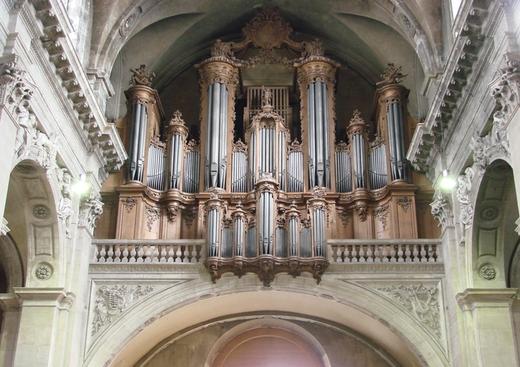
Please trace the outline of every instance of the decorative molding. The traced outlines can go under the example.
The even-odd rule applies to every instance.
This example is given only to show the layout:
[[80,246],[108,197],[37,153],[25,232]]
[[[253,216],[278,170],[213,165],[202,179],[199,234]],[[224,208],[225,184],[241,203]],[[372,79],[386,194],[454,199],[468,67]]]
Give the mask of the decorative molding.
[[426,286],[421,282],[416,284],[394,284],[383,287],[376,287],[377,290],[393,300],[403,307],[422,323],[428,329],[439,339],[441,338],[440,307],[440,303],[439,290],[437,285],[430,285]]
[[45,219],[49,218],[50,214],[50,211],[48,207],[44,205],[40,204],[33,206],[32,212],[33,216],[38,219]]
[[480,277],[486,280],[492,280],[496,278],[496,270],[492,264],[488,263],[482,265],[479,269],[478,273]]
[[388,217],[389,211],[389,205],[387,204],[375,208],[374,213],[375,217],[379,220],[382,226],[383,230],[386,230],[387,226]]
[[417,170],[426,171],[430,168],[432,160],[438,149],[434,149],[434,145],[442,145],[447,136],[442,132],[452,129],[457,122],[455,118],[458,114],[468,96],[472,89],[467,86],[469,80],[485,65],[481,56],[491,47],[493,38],[490,34],[495,28],[488,23],[498,20],[497,14],[500,7],[499,2],[485,1],[480,4],[474,2],[463,9],[464,13],[459,15],[460,21],[454,26],[461,31],[455,41],[437,90],[431,107],[424,123],[420,123],[415,131],[408,151],[407,158]]
[[46,262],[42,262],[37,265],[35,269],[34,274],[37,279],[45,281],[45,280],[49,280],[52,276],[54,271],[52,265]]
[[160,209],[154,207],[148,206],[147,205],[145,209],[146,225],[149,232],[151,231],[154,223],[159,219],[160,215]]
[[77,58],[73,57],[74,51],[71,44],[63,40],[66,37],[59,19],[67,17],[60,8],[54,6],[50,0],[33,1],[29,3],[34,7],[34,17],[41,22],[41,27],[34,27],[42,30],[35,39],[39,41],[38,47],[47,52],[45,56],[53,67],[55,81],[64,88],[65,97],[70,101],[72,108],[76,113],[84,136],[94,150],[98,151],[103,161],[105,170],[110,171],[119,170],[126,158],[124,147],[114,126],[107,123],[95,98],[91,91],[90,85],[82,67]]
[[131,11],[129,15],[124,18],[119,27],[119,33],[122,38],[126,38],[130,33],[132,29],[136,24],[138,19],[142,16],[143,10],[141,6],[137,6],[136,8]]
[[412,203],[412,202],[408,196],[400,196],[397,201],[397,203],[406,213],[410,207]]
[[102,285],[96,290],[92,324],[91,327],[91,335],[93,336],[110,324],[122,313],[141,299],[154,291],[154,287],[150,285],[131,285],[126,284],[122,285]]
[[137,204],[137,200],[135,198],[131,197],[127,197],[124,199],[122,199],[122,203],[127,213],[130,213],[136,205]]
[[444,192],[437,190],[433,196],[433,200],[430,204],[431,209],[431,213],[437,221],[439,226],[441,226],[443,229],[449,226],[453,225],[452,212],[451,206],[449,201],[447,197]]

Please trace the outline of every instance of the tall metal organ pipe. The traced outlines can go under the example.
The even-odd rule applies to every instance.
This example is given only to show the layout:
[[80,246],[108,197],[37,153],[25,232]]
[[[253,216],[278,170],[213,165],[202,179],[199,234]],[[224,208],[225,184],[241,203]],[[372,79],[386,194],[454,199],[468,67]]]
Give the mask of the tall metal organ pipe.
[[311,199],[311,202],[309,206],[312,232],[312,244],[313,252],[312,256],[324,256],[326,241],[326,201],[319,199]]
[[129,151],[128,174],[128,181],[134,181],[143,182],[145,153],[145,146],[147,146],[147,105],[139,100],[132,101],[132,113],[130,131]]
[[234,246],[234,256],[245,256],[246,232],[246,228],[247,224],[246,219],[246,215],[245,211],[240,207],[242,206],[237,206],[237,210],[233,214],[233,224]]
[[201,80],[201,88],[203,107],[206,111],[203,115],[202,128],[201,127],[202,141],[206,142],[205,146],[202,145],[204,161],[201,175],[204,179],[204,189],[217,188],[226,189],[228,164],[232,154],[230,145],[233,120],[228,110],[230,106],[234,103],[235,91],[238,81],[238,67],[233,60],[217,56],[213,56],[197,65]]
[[220,250],[221,246],[222,230],[222,201],[217,198],[212,198],[206,202],[206,222],[207,228],[208,250],[208,256],[212,257],[221,256]]
[[333,114],[335,72],[338,65],[322,55],[320,50],[316,48],[318,54],[307,58],[298,65],[298,82],[301,95],[300,99],[304,104],[301,108],[305,111],[302,123],[303,129],[306,133],[304,144],[307,146],[306,159],[309,189],[317,186],[331,188],[331,181],[335,183],[333,162],[335,158],[330,149],[334,143],[333,122],[335,118]]
[[387,118],[379,120],[386,120],[386,125],[382,125],[378,128],[384,132],[388,149],[388,154],[390,161],[390,170],[389,174],[391,181],[400,180],[408,181],[409,177],[408,166],[406,159],[405,142],[405,125],[404,108],[409,91],[399,83],[407,75],[401,74],[401,68],[389,63],[388,66],[382,75],[382,80],[377,83],[377,91],[379,103],[379,115]]
[[[182,177],[187,173],[184,169],[184,154],[186,141],[188,134],[188,130],[180,112],[181,111],[175,111],[170,121],[168,128],[168,160],[169,164],[168,189],[181,189]],[[193,163],[187,162],[191,165]]]
[[353,189],[368,189],[367,180],[367,172],[368,168],[367,161],[367,144],[366,125],[364,120],[362,119],[359,111],[355,110],[347,128],[347,131],[350,139],[351,145],[353,173]]

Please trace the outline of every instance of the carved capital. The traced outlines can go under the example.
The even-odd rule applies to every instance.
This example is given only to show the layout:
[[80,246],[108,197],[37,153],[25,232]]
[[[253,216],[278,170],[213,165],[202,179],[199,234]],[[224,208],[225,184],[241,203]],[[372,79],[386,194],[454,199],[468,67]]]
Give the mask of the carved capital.
[[236,64],[230,60],[222,59],[224,60],[210,58],[197,65],[199,71],[201,83],[204,88],[213,83],[222,83],[229,87],[236,87],[239,81],[238,76],[238,68]]
[[315,82],[319,81],[331,84],[335,83],[335,77],[336,69],[338,65],[331,60],[323,57],[316,60],[312,59],[304,61],[300,64],[295,65],[298,67],[298,72],[297,77],[300,88],[306,89],[309,84]]

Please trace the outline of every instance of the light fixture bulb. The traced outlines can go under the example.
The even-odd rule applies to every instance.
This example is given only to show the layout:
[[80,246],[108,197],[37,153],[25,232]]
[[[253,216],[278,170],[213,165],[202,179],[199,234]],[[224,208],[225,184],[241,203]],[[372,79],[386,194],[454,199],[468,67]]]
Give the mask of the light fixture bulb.
[[455,188],[457,184],[455,179],[451,176],[450,176],[448,172],[445,168],[442,172],[442,177],[440,178],[439,185],[442,190],[447,191],[451,191]]
[[90,184],[86,181],[86,177],[85,174],[80,174],[79,180],[76,181],[72,186],[72,191],[77,194],[82,195],[86,194],[90,189]]

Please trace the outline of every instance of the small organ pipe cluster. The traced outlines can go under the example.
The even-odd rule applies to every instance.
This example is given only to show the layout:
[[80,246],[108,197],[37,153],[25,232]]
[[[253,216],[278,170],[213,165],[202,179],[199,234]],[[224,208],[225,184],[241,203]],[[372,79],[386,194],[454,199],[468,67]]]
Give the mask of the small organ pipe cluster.
[[[265,9],[243,29],[244,39],[238,42],[215,41],[209,58],[196,65],[200,78],[201,97],[200,114],[200,136],[192,137],[180,111],[176,111],[161,132],[162,109],[158,94],[151,86],[153,76],[143,66],[133,71],[132,86],[126,93],[129,104],[126,183],[119,188],[118,238],[153,239],[205,238],[207,242],[207,266],[214,281],[227,271],[239,275],[255,271],[267,286],[280,271],[296,276],[304,272],[310,273],[319,281],[328,264],[326,258],[327,238],[417,238],[417,223],[415,207],[415,190],[405,158],[406,138],[406,106],[407,90],[399,83],[404,76],[398,67],[390,64],[377,85],[377,104],[373,126],[368,124],[356,109],[346,126],[347,136],[337,137],[335,133],[335,77],[339,64],[325,56],[319,40],[297,42],[290,37],[292,29],[275,11]],[[297,82],[299,112],[289,98],[291,86],[267,85],[242,86],[241,72],[254,64],[272,64],[277,62],[292,66]],[[293,59],[240,59],[236,55],[252,48],[263,50],[264,54],[285,48],[297,56]],[[236,100],[239,90],[245,91],[244,136],[234,136],[236,116]],[[299,113],[299,132],[293,128],[293,111]]]

